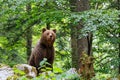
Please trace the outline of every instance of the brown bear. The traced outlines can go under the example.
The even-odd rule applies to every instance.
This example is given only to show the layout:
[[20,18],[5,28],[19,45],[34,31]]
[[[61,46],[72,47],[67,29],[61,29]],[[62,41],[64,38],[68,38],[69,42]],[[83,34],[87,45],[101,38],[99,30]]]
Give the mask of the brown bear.
[[38,74],[40,70],[37,69],[41,66],[39,65],[40,63],[43,59],[43,58],[47,58],[47,62],[51,64],[51,68],[52,67],[54,59],[54,46],[53,46],[56,36],[56,30],[54,29],[55,30],[50,30],[43,28],[42,30],[42,34],[41,39],[40,39],[35,47],[32,52],[28,63],[30,65],[36,67],[36,68],[38,72]]

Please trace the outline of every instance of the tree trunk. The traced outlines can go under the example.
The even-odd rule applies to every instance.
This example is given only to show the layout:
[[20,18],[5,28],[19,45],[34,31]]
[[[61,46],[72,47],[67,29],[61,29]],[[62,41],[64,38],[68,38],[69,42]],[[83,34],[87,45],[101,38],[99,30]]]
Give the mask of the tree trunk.
[[[31,26],[27,29],[26,34],[26,43],[27,55],[27,61],[28,61],[31,53],[32,43],[32,29],[31,25],[28,26]],[[26,6],[26,10],[29,16],[31,9],[31,4],[30,3]]]
[[46,27],[49,31],[50,29],[50,23],[46,23]]
[[[92,56],[92,33],[89,32],[87,36],[85,37],[79,38],[79,35],[82,35],[80,31],[84,26],[83,26],[82,22],[79,22],[79,25],[75,26],[72,26],[71,29],[71,40],[72,56],[72,67],[74,67],[78,70],[79,68],[79,71],[78,71],[82,76],[84,80],[89,80],[94,76],[93,61],[94,58]],[[89,5],[89,0],[70,0],[71,6],[71,11],[76,12],[81,12],[89,9],[90,8]]]
[[[79,64],[80,56],[81,56],[83,52],[88,54],[88,38],[90,38],[89,34],[88,37],[84,37],[80,39],[77,37],[82,33],[78,32],[83,28],[83,26],[81,22],[79,22],[79,25],[72,27],[71,28],[71,41],[72,55],[72,66],[78,69],[80,68],[80,62]],[[90,8],[89,5],[89,0],[70,0],[71,6],[71,11],[76,12],[81,12],[89,9]],[[90,51],[91,53],[91,50]]]

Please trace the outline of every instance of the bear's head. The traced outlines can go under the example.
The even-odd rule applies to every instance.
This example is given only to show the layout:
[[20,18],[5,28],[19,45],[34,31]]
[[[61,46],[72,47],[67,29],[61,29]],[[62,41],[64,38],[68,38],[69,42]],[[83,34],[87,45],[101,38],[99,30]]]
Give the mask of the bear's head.
[[45,44],[45,45],[50,47],[53,46],[54,40],[55,42],[56,34],[56,29],[50,30],[49,30],[45,28],[43,28],[42,31],[42,35],[41,39],[43,44]]

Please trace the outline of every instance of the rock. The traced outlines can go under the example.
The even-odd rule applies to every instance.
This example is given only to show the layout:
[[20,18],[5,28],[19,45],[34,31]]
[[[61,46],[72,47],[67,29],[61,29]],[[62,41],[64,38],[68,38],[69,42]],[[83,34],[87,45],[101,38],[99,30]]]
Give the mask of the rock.
[[74,68],[70,68],[69,70],[65,72],[65,77],[62,79],[67,80],[78,80],[80,76],[77,72],[78,71]]
[[[14,75],[14,73],[13,69],[6,65],[4,65],[0,64],[0,80],[6,80],[7,78],[8,77]],[[2,65],[2,66],[1,67],[1,65]]]
[[[2,64],[0,63],[0,80],[11,80],[12,77],[12,80],[16,80],[20,75],[19,75],[21,73],[21,71],[24,72],[25,74],[24,74],[27,78],[33,78],[37,76],[37,71],[36,68],[29,65],[28,64],[18,64],[18,65],[16,65],[13,67],[13,69],[8,66],[8,65]],[[16,72],[19,72],[16,74]],[[15,71],[16,69],[17,71]],[[14,70],[13,70],[14,69]],[[15,72],[14,71],[15,71]]]
[[[37,72],[36,68],[27,64],[20,64],[16,65],[13,67],[24,72],[26,77],[31,78],[33,78],[37,76]],[[17,75],[19,75],[18,73]]]
[[19,80],[17,75],[13,75],[8,77],[7,76],[7,80]]
[[76,68],[71,68],[65,73],[68,74],[78,74]]

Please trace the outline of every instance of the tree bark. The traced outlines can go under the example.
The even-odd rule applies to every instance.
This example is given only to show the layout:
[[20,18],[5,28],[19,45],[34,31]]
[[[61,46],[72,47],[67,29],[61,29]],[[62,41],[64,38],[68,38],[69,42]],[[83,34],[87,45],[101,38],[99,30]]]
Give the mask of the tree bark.
[[50,29],[50,23],[46,23],[46,27],[49,31]]
[[[72,67],[79,69],[78,68],[78,60],[77,47],[77,30],[76,26],[75,26],[71,24],[72,25],[71,30],[71,44],[72,52],[71,50],[72,58]],[[70,0],[70,2],[71,6],[70,4],[71,10],[72,12],[76,12],[75,8],[76,10],[76,0]]]
[[[72,54],[71,52],[72,56],[72,67],[76,67],[74,68],[79,69],[81,64],[80,63],[80,58],[83,52],[88,54],[88,45],[89,45],[88,42],[88,38],[89,38],[89,40],[91,39],[89,34],[88,37],[83,37],[84,38],[79,39],[78,36],[81,35],[80,30],[84,27],[82,23],[83,22],[79,22],[79,25],[71,27],[71,42]],[[90,8],[89,5],[89,0],[70,0],[71,7],[71,11],[74,12],[81,12],[89,9]],[[89,51],[90,53],[91,51],[92,50]],[[89,41],[90,42],[92,41]]]
[[[32,29],[31,25],[28,26],[31,26],[27,29],[26,34],[26,43],[27,55],[27,61],[28,61],[31,53],[32,45]],[[31,4],[30,3],[26,6],[26,10],[28,14],[29,16],[30,14],[31,8]]]

